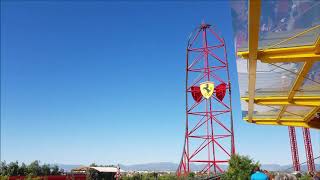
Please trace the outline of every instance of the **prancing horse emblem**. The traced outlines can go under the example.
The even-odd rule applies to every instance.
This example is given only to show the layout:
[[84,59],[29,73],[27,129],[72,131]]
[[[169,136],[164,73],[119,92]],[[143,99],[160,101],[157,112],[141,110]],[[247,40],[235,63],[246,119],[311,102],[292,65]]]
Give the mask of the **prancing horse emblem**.
[[204,98],[209,99],[212,95],[214,91],[214,84],[213,82],[207,81],[208,82],[204,82],[200,84],[200,88],[201,94],[202,94]]

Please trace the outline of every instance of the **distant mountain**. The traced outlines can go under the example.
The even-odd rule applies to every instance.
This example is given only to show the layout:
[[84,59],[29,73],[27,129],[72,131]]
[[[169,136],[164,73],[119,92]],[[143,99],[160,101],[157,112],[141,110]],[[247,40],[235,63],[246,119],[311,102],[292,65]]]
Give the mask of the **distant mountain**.
[[[174,172],[177,170],[178,166],[178,164],[169,162],[161,162],[159,163],[150,163],[144,164],[126,165],[120,165],[121,168],[127,171],[170,171]],[[191,164],[190,167],[193,171],[200,171],[203,169],[204,165]],[[224,165],[219,166],[224,170],[226,170],[228,166]]]
[[61,164],[57,164],[55,165],[59,166],[59,168],[64,170],[66,172],[70,172],[72,169],[84,166],[85,165],[73,165]]
[[281,165],[277,164],[262,164],[261,167],[261,169],[264,169],[270,171],[276,171],[284,169]]
[[[281,165],[283,166],[276,164],[262,164],[261,167],[261,169],[264,169],[270,171],[292,171],[292,165]],[[306,164],[302,164],[304,165],[301,165],[301,171],[306,172],[307,172],[308,168]],[[317,170],[320,169],[320,164],[317,164],[315,165]]]
[[158,163],[149,163],[143,164],[125,165],[120,165],[121,168],[127,171],[175,171],[177,169],[178,165],[179,164],[167,162],[160,162]]
[[[148,163],[140,164],[128,165],[124,165],[120,164],[121,169],[125,170],[126,171],[170,171],[174,172],[177,170],[178,164],[169,162],[160,162],[156,163]],[[260,169],[264,169],[270,171],[283,171],[287,170],[288,171],[292,171],[292,169],[288,169],[292,167],[292,165],[288,165],[270,164],[262,164]],[[85,166],[83,165],[75,165],[57,164],[60,168],[66,170],[64,171],[69,172],[73,169],[78,167]],[[196,164],[191,164],[190,167],[193,171],[200,171],[205,166]],[[307,171],[307,165],[305,164],[301,166],[301,170],[303,171]],[[220,167],[224,170],[226,170],[228,166],[226,165],[221,165]],[[316,169],[320,169],[320,164],[316,164]]]

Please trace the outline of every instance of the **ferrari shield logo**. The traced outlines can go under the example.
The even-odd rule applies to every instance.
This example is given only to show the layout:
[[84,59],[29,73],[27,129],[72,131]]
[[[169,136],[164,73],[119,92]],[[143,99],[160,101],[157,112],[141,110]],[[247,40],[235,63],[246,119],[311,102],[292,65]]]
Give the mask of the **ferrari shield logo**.
[[214,91],[214,84],[213,82],[207,81],[208,82],[204,82],[200,84],[200,88],[201,94],[202,94],[204,98],[209,99],[212,95]]

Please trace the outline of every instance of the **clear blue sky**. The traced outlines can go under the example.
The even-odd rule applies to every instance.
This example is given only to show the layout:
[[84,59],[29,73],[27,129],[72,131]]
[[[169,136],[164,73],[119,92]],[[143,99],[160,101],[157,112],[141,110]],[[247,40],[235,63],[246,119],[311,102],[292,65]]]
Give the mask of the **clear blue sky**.
[[[233,101],[235,121],[236,149],[240,154],[248,155],[262,163],[274,163],[287,164],[291,162],[287,128],[283,127],[259,126],[245,123],[241,118],[233,44],[230,9],[228,3],[223,1],[208,3],[204,2],[196,3],[143,2],[135,3],[124,2],[120,3],[87,2],[83,1],[62,3],[15,1],[17,2],[1,2],[1,160],[30,162],[36,159],[46,163],[87,164],[94,162],[101,164],[111,164],[115,163],[130,164],[153,162],[178,162],[182,151],[185,116],[184,110],[185,48],[189,33],[203,20],[218,27],[225,38],[228,46],[229,60],[231,64],[232,83],[234,84]],[[312,131],[315,156],[319,155],[319,132]],[[299,131],[299,140],[301,161],[305,160],[302,137]],[[155,91],[149,92],[143,88],[151,85]]]

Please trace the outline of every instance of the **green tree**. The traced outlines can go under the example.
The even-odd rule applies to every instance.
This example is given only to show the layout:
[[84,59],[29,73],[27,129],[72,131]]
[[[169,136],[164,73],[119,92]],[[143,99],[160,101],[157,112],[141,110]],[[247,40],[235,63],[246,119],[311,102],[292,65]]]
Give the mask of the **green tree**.
[[9,177],[7,176],[0,176],[0,180],[9,180]]
[[8,168],[6,162],[7,161],[1,161],[0,168],[0,175],[3,176],[7,176],[7,172]]
[[39,164],[39,161],[37,160],[35,161],[34,161],[28,165],[27,170],[28,168],[28,174],[31,176],[39,176],[41,173],[41,168]]
[[21,176],[26,176],[28,174],[28,170],[26,164],[24,163],[22,163],[18,170],[18,175]]
[[44,164],[41,166],[41,170],[40,175],[43,176],[47,176],[51,174],[50,170],[51,172],[51,170],[50,166],[48,164]]
[[161,180],[177,180],[177,176],[175,175],[162,175],[161,177],[160,175],[158,179]]
[[312,180],[312,177],[308,174],[303,175],[300,179],[301,180]]
[[190,172],[188,176],[188,179],[193,179],[195,177],[195,173],[194,172]]
[[54,165],[51,169],[51,175],[60,175],[61,174],[59,170],[59,167],[56,165]]
[[8,164],[7,175],[10,176],[17,176],[19,171],[19,165],[17,160],[16,162],[12,162]]
[[229,161],[229,165],[228,169],[221,177],[222,180],[231,180],[229,179],[236,180],[248,180],[250,179],[250,175],[253,169],[260,166],[258,162],[255,162],[247,156],[243,156],[239,155],[235,154],[237,155],[233,155]]
[[92,163],[88,166],[93,167],[98,167],[98,165],[94,163]]

